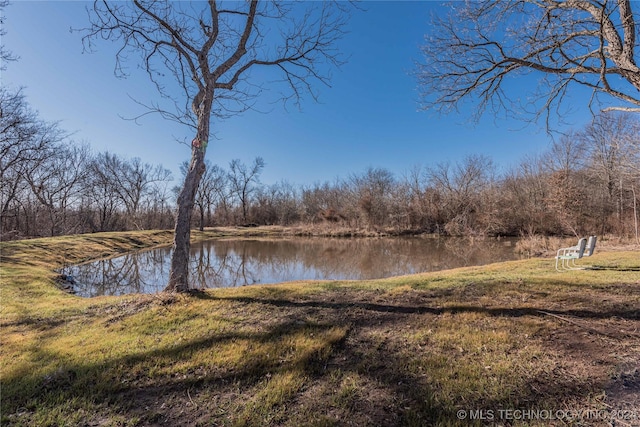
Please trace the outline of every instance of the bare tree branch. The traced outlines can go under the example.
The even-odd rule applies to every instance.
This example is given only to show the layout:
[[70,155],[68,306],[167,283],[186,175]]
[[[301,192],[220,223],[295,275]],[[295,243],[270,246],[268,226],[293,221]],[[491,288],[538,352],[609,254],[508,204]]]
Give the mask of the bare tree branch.
[[[543,115],[548,119],[561,113],[561,106],[567,102],[566,95],[575,86],[587,87],[592,93],[591,105],[602,108],[636,112],[640,107],[640,69],[637,64],[638,46],[636,39],[638,13],[633,12],[631,0],[567,0],[491,0],[482,2],[468,1],[452,9],[448,17],[435,17],[432,29],[422,49],[424,61],[418,65],[417,71],[423,108],[445,112],[459,107],[467,102],[477,105],[476,120],[486,110],[512,117],[523,113],[536,119]],[[511,80],[532,73],[543,76],[525,99],[518,99],[509,86]],[[621,105],[610,105],[617,100]]]
[[[18,59],[11,51],[7,50],[3,42],[0,46],[0,71],[5,70],[8,62],[15,61]],[[5,25],[5,8],[10,4],[8,0],[0,0],[0,39],[7,33],[4,29]]]

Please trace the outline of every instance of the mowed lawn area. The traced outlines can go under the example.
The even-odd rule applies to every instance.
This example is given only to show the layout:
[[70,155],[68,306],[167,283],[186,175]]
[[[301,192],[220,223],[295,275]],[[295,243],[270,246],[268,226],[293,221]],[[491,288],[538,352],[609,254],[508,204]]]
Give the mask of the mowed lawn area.
[[[0,302],[1,424],[32,426],[197,426],[466,425],[611,425],[610,416],[617,416],[616,426],[640,426],[640,250],[600,251],[584,261],[598,268],[557,273],[552,258],[539,258],[370,281],[310,282],[199,291],[187,295],[157,294],[85,299],[65,293],[56,286],[54,269],[61,266],[171,242],[171,232],[153,231],[81,235],[0,243],[1,267]],[[194,240],[222,236],[223,232],[193,232]]]

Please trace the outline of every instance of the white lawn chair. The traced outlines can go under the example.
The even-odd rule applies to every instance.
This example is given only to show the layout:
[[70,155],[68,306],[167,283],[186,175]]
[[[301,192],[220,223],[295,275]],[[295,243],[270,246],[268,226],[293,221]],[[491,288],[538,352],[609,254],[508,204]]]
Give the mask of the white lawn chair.
[[586,246],[585,252],[582,257],[588,257],[592,255],[594,253],[597,240],[597,236],[593,235],[594,236],[590,236]]
[[575,260],[583,257],[587,244],[587,238],[580,238],[577,245],[565,248],[562,248],[557,251],[556,262],[556,270],[561,271],[559,267],[565,270],[571,270],[579,268],[575,266]]
[[[597,236],[594,235],[589,237],[583,256],[583,258],[586,257],[590,257],[594,253],[597,240]],[[570,261],[572,264],[572,269],[586,269],[593,268],[593,266],[581,265],[579,266],[575,264],[575,259]]]

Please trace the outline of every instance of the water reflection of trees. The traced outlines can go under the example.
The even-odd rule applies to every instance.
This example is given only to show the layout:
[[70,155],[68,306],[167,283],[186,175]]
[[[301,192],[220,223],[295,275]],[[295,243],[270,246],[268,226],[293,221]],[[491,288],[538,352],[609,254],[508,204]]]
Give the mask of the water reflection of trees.
[[[203,288],[210,287],[230,287],[261,283],[272,283],[295,280],[346,279],[371,279],[472,265],[476,265],[516,258],[509,240],[485,239],[440,239],[411,237],[413,238],[346,239],[314,238],[299,238],[284,240],[218,240],[193,244],[190,262],[190,275],[193,285]],[[155,250],[133,253],[121,257],[76,267],[72,272],[78,284],[77,290],[82,296],[115,295],[130,293],[151,293],[161,291],[168,279],[170,248],[160,248]]]
[[220,246],[224,250],[219,250],[218,245],[211,242],[204,242],[192,247],[192,255],[190,259],[190,274],[191,280],[195,286],[203,288],[210,287],[232,287],[258,283],[254,270],[248,262],[248,257],[244,252],[243,244],[238,247],[230,248],[222,242]]
[[169,260],[170,248],[159,248],[151,251],[134,252],[119,257],[107,259],[91,263],[71,267],[68,274],[72,275],[75,282],[74,288],[79,295],[89,297],[104,295],[122,295],[132,293],[153,293],[161,291],[166,285],[169,269]]
[[489,239],[480,240],[462,239],[403,238],[357,239],[297,238],[289,240],[242,240],[205,242],[207,250],[213,250],[219,259],[235,259],[245,272],[250,272],[250,280],[244,283],[265,283],[301,279],[362,279],[377,278],[472,265],[484,264],[514,258],[513,250],[508,241]]

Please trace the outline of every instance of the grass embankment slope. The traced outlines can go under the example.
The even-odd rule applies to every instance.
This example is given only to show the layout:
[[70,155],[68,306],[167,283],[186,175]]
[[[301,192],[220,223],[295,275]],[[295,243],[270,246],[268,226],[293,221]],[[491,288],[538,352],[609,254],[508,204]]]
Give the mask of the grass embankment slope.
[[[52,269],[140,247],[164,244],[172,239],[169,232],[135,232],[76,236],[1,243],[1,425],[293,425],[479,425],[486,421],[459,420],[458,411],[486,410],[501,424],[538,425],[607,425],[607,420],[500,420],[500,410],[639,410],[640,401],[640,255],[638,251],[599,252],[588,260],[601,269],[557,273],[551,259],[536,259],[372,281],[303,283],[215,290],[185,295],[137,295],[83,299],[57,290]],[[640,421],[627,419],[617,425],[637,425]],[[194,239],[221,234],[194,233]]]

